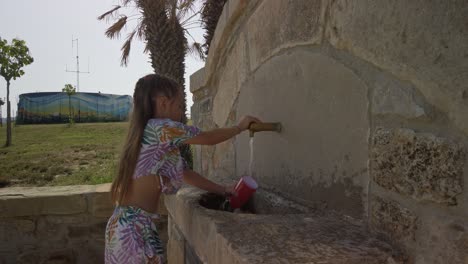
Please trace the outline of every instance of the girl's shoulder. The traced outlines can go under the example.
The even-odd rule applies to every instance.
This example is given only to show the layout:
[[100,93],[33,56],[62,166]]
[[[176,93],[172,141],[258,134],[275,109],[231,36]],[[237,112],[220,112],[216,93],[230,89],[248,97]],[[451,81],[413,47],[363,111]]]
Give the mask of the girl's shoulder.
[[145,130],[152,131],[158,133],[162,133],[179,134],[184,132],[182,131],[190,130],[190,127],[187,126],[180,122],[175,121],[168,118],[153,118],[149,120],[147,122]]
[[148,120],[147,125],[148,126],[155,128],[162,127],[178,127],[183,126],[183,124],[179,122],[171,120],[171,119],[152,118]]

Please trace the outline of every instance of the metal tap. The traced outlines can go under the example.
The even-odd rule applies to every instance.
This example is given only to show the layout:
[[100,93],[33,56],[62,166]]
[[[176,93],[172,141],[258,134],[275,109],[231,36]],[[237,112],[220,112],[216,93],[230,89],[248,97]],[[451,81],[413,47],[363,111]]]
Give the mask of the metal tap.
[[281,132],[282,128],[281,123],[277,122],[278,123],[259,123],[251,122],[249,126],[250,137],[253,137],[255,132],[266,131]]

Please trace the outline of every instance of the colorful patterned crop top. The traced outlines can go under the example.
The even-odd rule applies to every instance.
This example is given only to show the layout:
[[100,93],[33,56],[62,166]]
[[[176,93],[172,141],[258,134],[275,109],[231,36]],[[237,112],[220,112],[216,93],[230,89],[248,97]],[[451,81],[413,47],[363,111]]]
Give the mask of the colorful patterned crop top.
[[166,194],[174,194],[182,187],[183,171],[187,166],[185,160],[182,158],[178,147],[186,140],[198,135],[201,131],[198,127],[185,125],[179,122],[173,121],[169,119],[150,119],[145,128],[141,144],[141,148],[133,179],[148,175],[159,175],[162,188],[162,192]]

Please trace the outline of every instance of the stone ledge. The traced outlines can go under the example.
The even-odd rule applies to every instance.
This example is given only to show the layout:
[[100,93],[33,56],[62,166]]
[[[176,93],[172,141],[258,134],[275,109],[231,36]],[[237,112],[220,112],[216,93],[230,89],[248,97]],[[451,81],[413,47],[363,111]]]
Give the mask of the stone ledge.
[[50,215],[63,215],[84,213],[90,211],[93,215],[105,217],[108,217],[112,211],[112,205],[108,196],[110,184],[105,184],[101,185],[89,185],[67,186],[41,187],[13,187],[0,189],[0,206],[1,218],[23,216]]
[[332,213],[322,214],[268,215],[236,214],[206,209],[200,206],[198,200],[202,192],[193,188],[184,188],[176,195],[167,197],[166,204],[171,218],[202,261],[208,263],[276,263],[280,262],[305,263],[404,263],[405,258],[396,251],[392,250],[391,246],[373,237],[359,224]]
[[190,76],[190,92],[193,93],[194,93],[202,87],[203,87],[204,82],[205,78],[205,68],[203,67],[191,75]]
[[[95,217],[101,217],[106,218],[111,215],[114,207],[111,201],[110,194],[110,189],[111,183],[95,185],[58,186],[46,187],[13,187],[0,189],[0,218],[16,217],[21,216],[54,215],[65,215],[87,213]],[[162,215],[167,215],[167,211],[164,204],[164,196],[161,196],[159,207],[159,213]]]

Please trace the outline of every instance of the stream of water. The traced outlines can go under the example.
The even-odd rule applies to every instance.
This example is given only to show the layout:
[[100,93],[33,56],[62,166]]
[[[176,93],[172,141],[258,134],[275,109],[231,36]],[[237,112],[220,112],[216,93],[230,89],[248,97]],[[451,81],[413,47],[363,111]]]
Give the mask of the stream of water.
[[250,140],[250,159],[249,166],[248,175],[252,177],[253,175],[252,169],[254,157],[253,147],[254,141],[254,137],[251,137]]

